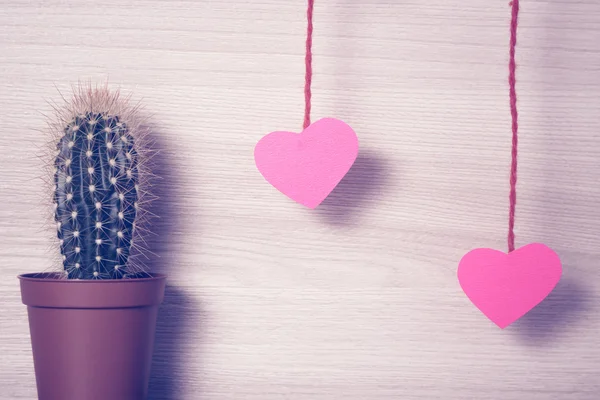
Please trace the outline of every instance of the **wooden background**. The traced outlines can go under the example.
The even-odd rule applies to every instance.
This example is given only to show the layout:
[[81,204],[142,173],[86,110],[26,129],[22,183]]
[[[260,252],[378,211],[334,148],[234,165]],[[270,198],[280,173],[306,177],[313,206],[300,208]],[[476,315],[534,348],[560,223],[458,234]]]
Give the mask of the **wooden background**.
[[314,117],[335,116],[351,124],[359,135],[362,151],[350,174],[315,212],[291,202],[264,181],[253,164],[253,147],[262,135],[273,130],[299,130],[303,111],[305,3],[299,0],[114,1],[48,1],[0,0],[0,400],[35,399],[35,386],[25,306],[21,305],[17,274],[51,268],[50,233],[43,230],[36,146],[43,144],[44,112],[77,80],[107,81],[134,95],[153,114],[162,152],[156,171],[164,177],[157,189],[161,199],[155,206],[162,217],[155,225],[153,269],[170,274],[167,297],[160,316],[151,390],[151,399],[363,400],[403,399],[594,400],[600,396],[600,239],[600,163],[600,1],[523,0],[517,53],[521,133],[517,245],[540,240],[555,248],[564,262],[564,278],[549,298],[524,318],[503,331],[484,318],[462,293],[456,279],[456,262],[473,247],[506,248],[510,132],[507,79],[509,1],[318,0],[315,12]]

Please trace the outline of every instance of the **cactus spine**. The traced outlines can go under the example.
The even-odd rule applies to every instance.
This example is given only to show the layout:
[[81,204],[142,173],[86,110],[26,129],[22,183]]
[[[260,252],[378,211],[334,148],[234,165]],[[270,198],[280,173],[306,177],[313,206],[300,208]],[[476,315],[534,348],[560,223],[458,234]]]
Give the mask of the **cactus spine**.
[[60,119],[63,127],[56,144],[56,156],[53,163],[54,169],[53,179],[54,187],[53,199],[55,220],[64,269],[69,279],[118,279],[132,276],[137,272],[131,264],[132,251],[136,225],[141,213],[139,205],[143,193],[140,186],[142,172],[138,139],[140,129],[135,110],[130,108],[115,94],[110,94],[107,89],[88,88],[77,92],[74,101]]

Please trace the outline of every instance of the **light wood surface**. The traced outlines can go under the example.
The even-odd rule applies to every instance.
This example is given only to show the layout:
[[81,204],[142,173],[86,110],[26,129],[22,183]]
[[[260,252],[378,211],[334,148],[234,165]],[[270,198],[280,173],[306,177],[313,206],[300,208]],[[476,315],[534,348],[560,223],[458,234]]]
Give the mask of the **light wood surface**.
[[305,3],[299,0],[115,1],[39,1],[1,0],[0,11],[0,400],[35,399],[35,384],[25,306],[21,305],[17,274],[52,267],[51,232],[43,230],[37,149],[43,142],[44,115],[52,111],[48,103],[79,80],[106,81],[141,100],[155,121],[161,144],[159,202],[155,207],[162,217],[155,225],[153,268],[170,274],[169,289],[160,317],[151,390],[151,399],[363,400],[472,399],[515,400],[594,400],[600,397],[600,239],[600,139],[600,1],[523,0],[517,54],[521,136],[517,221],[517,245],[539,240],[555,248],[564,262],[564,278],[548,299],[518,323],[502,331],[487,321],[463,295],[456,280],[456,265],[463,253],[475,247],[506,248],[510,130],[507,84],[509,1],[318,0],[315,11],[313,118],[332,116],[348,121],[358,133],[362,150],[356,165],[327,201],[314,212],[295,204],[265,183],[253,164],[253,147],[262,135],[273,130],[299,130],[303,111]]

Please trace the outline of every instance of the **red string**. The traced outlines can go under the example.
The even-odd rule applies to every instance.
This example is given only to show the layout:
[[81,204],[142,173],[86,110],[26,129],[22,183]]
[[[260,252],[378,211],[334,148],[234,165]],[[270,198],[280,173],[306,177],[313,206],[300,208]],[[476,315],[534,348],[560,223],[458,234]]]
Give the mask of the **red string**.
[[512,12],[510,30],[510,47],[509,70],[509,88],[510,106],[512,126],[512,143],[511,160],[510,183],[510,203],[509,218],[508,241],[508,249],[511,253],[515,248],[515,238],[514,229],[515,221],[516,199],[517,169],[518,126],[517,100],[515,70],[516,72],[515,53],[518,20],[519,4],[519,0],[513,0],[510,4],[512,7]]
[[305,66],[305,86],[304,90],[305,98],[305,107],[303,129],[306,129],[310,124],[311,100],[312,67],[312,45],[313,23],[313,18],[314,0],[308,0],[307,15],[307,32],[306,43]]

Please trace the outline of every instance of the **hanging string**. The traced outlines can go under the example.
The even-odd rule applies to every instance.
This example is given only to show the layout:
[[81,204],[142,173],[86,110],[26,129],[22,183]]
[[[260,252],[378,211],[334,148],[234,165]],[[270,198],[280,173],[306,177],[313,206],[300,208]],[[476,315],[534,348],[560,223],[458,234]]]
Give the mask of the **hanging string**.
[[515,238],[514,229],[515,221],[516,199],[517,169],[518,128],[517,98],[516,91],[516,79],[515,74],[516,70],[515,53],[519,6],[519,0],[513,0],[510,4],[512,8],[510,31],[509,71],[509,89],[510,105],[512,128],[512,144],[511,159],[510,182],[510,193],[509,197],[510,201],[508,239],[508,249],[511,253],[515,248]]
[[303,129],[306,129],[310,124],[311,100],[312,67],[312,45],[313,23],[313,18],[314,0],[308,0],[307,15],[307,32],[306,43],[305,66],[305,86],[304,90],[305,98],[305,107]]

